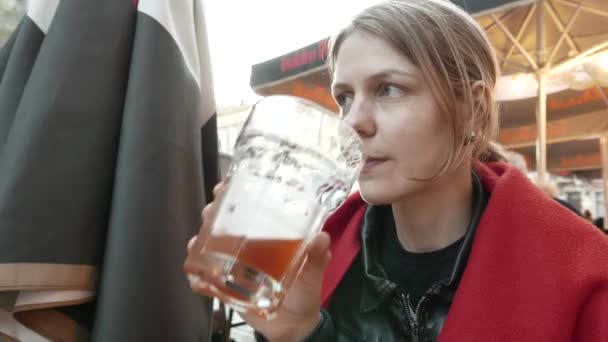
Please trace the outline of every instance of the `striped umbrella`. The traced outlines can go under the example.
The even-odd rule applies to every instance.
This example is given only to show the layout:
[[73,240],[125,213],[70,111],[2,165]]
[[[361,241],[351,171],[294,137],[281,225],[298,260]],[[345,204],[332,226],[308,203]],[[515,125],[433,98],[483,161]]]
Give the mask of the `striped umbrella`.
[[217,133],[208,48],[202,3],[196,0],[141,0],[137,3],[121,0],[91,2],[71,0],[29,0],[26,15],[0,51],[0,306],[0,335],[7,339],[69,341],[199,341],[208,339],[210,333],[211,303],[191,293],[182,271],[186,242],[197,230],[200,223],[200,210],[210,198],[210,190],[218,180]]

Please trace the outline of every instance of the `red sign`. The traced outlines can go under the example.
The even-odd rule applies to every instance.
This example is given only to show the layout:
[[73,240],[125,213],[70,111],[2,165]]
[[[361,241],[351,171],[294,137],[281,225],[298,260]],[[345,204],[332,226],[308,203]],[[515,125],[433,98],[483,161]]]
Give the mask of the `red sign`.
[[319,42],[315,45],[309,48],[297,51],[291,54],[285,56],[281,58],[281,63],[280,67],[282,72],[286,72],[291,70],[300,68],[308,65],[313,64],[319,61],[323,61],[327,58],[328,48],[328,40],[324,40]]

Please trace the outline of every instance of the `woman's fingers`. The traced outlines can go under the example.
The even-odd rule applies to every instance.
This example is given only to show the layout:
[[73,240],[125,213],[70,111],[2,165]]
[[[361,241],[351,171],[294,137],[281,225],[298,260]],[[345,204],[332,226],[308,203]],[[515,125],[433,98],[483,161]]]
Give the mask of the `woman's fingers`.
[[307,247],[308,253],[308,257],[307,264],[309,264],[314,268],[319,270],[323,272],[330,258],[329,248],[330,246],[330,238],[328,234],[324,232],[321,232],[314,237]]
[[214,197],[217,199],[224,191],[225,193],[226,186],[227,186],[225,182],[220,182],[214,187],[213,191]]
[[209,220],[213,218],[214,215],[215,217],[216,206],[217,206],[215,202],[211,202],[205,206],[201,212],[201,218],[204,220]]
[[226,190],[226,185],[223,183],[218,183],[214,189],[215,200],[209,203],[205,206],[201,212],[202,223],[199,234],[199,237],[206,237],[210,232],[213,223],[217,214],[218,208],[218,204],[219,200]]
[[[202,223],[199,230],[198,234],[190,239],[187,244],[187,250],[189,254],[193,248],[201,248],[201,246],[209,235],[218,210],[218,205],[219,201],[225,192],[227,187],[224,182],[220,182],[214,187],[213,191],[215,198],[215,200],[209,203],[202,209],[201,214]],[[193,267],[192,263],[188,263],[188,257],[185,266],[187,271]]]
[[190,252],[190,251],[194,245],[197,239],[197,236],[193,236],[188,242],[187,247],[187,251]]
[[331,258],[329,249],[330,243],[330,238],[328,234],[323,232],[316,235],[307,247],[308,250],[307,259],[301,274],[302,278],[301,280],[309,286],[320,287],[323,277],[324,271]]

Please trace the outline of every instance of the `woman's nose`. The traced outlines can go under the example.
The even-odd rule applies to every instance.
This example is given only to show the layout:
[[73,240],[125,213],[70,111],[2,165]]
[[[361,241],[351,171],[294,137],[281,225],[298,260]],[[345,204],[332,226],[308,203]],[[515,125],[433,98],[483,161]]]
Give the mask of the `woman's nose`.
[[376,126],[372,109],[370,108],[369,104],[367,104],[363,101],[359,101],[355,100],[352,105],[349,111],[344,119],[345,123],[352,127],[362,138],[371,136],[375,134]]

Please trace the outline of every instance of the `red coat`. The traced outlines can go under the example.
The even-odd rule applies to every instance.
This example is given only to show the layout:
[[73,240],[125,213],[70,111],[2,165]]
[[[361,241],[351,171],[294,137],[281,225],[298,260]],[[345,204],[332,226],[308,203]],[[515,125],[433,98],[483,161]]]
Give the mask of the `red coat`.
[[[608,237],[584,220],[576,216],[536,188],[521,172],[505,164],[477,164],[476,170],[490,196],[487,206],[479,223],[467,265],[455,296],[439,341],[551,341],[608,341]],[[322,297],[323,306],[327,307],[336,288],[360,249],[359,233],[366,206],[359,194],[355,194],[328,220],[324,229],[330,234],[332,258],[324,274]]]

